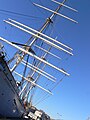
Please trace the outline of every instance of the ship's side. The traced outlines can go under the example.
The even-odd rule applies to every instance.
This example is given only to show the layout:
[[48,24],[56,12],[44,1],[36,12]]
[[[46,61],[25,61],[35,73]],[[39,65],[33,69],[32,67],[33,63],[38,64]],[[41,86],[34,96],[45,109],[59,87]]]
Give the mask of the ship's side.
[[3,117],[3,116],[6,117],[20,117],[22,116],[24,112],[24,108],[22,102],[21,102],[19,97],[18,94],[19,90],[18,89],[15,81],[13,76],[12,75],[12,74],[9,69],[5,60],[4,59],[4,55],[3,57],[0,53],[0,116]]

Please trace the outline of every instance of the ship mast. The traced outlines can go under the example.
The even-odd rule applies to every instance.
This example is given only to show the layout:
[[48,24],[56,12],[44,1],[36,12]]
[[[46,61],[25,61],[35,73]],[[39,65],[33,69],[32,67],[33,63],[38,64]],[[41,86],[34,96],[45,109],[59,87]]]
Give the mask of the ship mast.
[[[16,60],[16,61],[12,68],[11,67],[11,72],[13,72],[22,78],[21,82],[21,86],[22,86],[25,80],[28,82],[23,86],[23,88],[21,87],[21,90],[19,94],[23,98],[21,99],[28,100],[29,94],[33,87],[37,86],[45,91],[46,91],[51,94],[51,92],[43,88],[36,84],[40,76],[41,75],[46,75],[46,79],[48,76],[49,80],[55,81],[53,80],[55,80],[53,76],[49,74],[44,71],[43,71],[46,65],[46,64],[52,67],[68,76],[70,75],[64,70],[60,69],[57,67],[51,64],[46,61],[46,57],[49,53],[52,55],[53,55],[50,51],[52,47],[54,47],[67,53],[71,55],[73,55],[71,51],[70,53],[71,48],[67,46],[44,34],[43,33],[46,28],[51,24],[53,24],[54,20],[54,18],[58,15],[56,14],[60,15],[65,18],[70,20],[74,22],[76,22],[76,21],[68,17],[58,13],[62,6],[67,6],[63,4],[68,0],[63,0],[63,2],[62,3],[58,3],[59,5],[54,12],[53,11],[49,9],[34,3],[33,4],[42,8],[44,8],[49,11],[53,12],[46,20],[44,24],[42,26],[39,31],[37,31],[31,28],[16,21],[11,19],[5,20],[3,21],[15,27],[19,28],[19,29],[32,35],[28,41],[27,41],[25,45],[13,42],[12,43],[0,37],[0,39],[18,49],[20,50],[16,52],[12,59],[11,58],[8,62],[9,65],[12,61]],[[49,45],[47,50],[45,50],[39,46],[38,47],[35,43],[38,38],[42,40],[48,44]],[[45,54],[40,58],[37,56],[36,55],[34,50],[33,52],[32,46],[35,45],[36,45],[36,47],[42,50],[44,50]],[[24,72],[23,70],[23,75],[21,75],[15,71],[15,70],[20,63],[25,65]],[[32,60],[37,62],[37,64],[35,65],[31,65],[31,67],[30,66],[29,62],[28,64],[29,57],[30,56],[34,57],[34,60]],[[26,72],[27,68],[27,67],[31,68],[32,71],[32,73],[30,76],[29,72],[26,78],[25,77]],[[53,41],[58,43],[62,46],[67,48],[68,50],[63,49],[65,48],[60,47],[57,45],[48,40],[45,40],[48,39],[47,38]],[[37,76],[34,80],[33,77],[39,68],[40,73],[39,71],[37,75]],[[39,67],[43,62],[44,64],[41,69]],[[32,101],[33,95],[32,93],[31,97],[30,102]],[[60,59],[58,56],[54,55],[54,57],[56,57]],[[27,57],[27,59],[25,62],[24,58]],[[22,48],[18,46],[18,45],[22,46]],[[73,8],[67,7],[71,9]],[[51,0],[54,1],[55,3],[55,0]],[[36,33],[33,33],[34,31]],[[74,8],[73,10],[75,11]],[[32,30],[33,32],[31,32]],[[46,37],[46,39],[44,38]],[[41,74],[42,72],[43,74]],[[25,28],[22,28],[23,27]],[[27,30],[28,29],[30,30]]]
[[[53,19],[57,14],[56,13],[52,13],[52,15],[46,19],[45,23],[43,24],[39,31],[41,33],[47,28],[50,23],[53,23]],[[28,44],[30,45],[28,46],[32,46],[37,39],[38,38],[33,38],[35,39],[29,44],[29,43],[30,41],[34,36],[29,37],[31,38],[26,42],[27,46]],[[58,8],[54,11],[57,12],[58,12],[63,5],[67,0],[63,0],[62,4],[58,6]],[[39,34],[39,36],[40,36],[40,35]]]
[[[19,55],[23,53],[19,51],[17,51],[13,57],[13,58],[8,61],[8,65],[9,64],[16,58],[17,55],[17,60],[15,64],[12,68],[11,71],[13,72],[16,68],[21,62],[26,55],[27,54],[23,54],[22,56]],[[51,16],[46,19],[45,23],[44,23],[39,31],[41,33],[47,28],[50,23],[53,23],[53,19],[56,15],[56,13],[52,13]],[[31,47],[35,42],[38,38],[32,35],[28,41],[27,40],[26,45],[29,45],[30,47],[30,48],[26,46],[26,49],[28,49],[28,52]],[[63,1],[61,5],[59,5],[57,9],[56,8],[55,12],[58,12],[63,5],[62,4],[63,4],[67,1],[65,0],[63,0]],[[30,43],[31,39],[32,39],[34,40]],[[51,47],[47,50],[50,51]],[[23,73],[24,76],[25,72],[25,70]],[[22,77],[22,81],[23,83],[23,79]],[[37,35],[40,36],[40,34]],[[46,52],[46,54],[45,57],[47,54]],[[26,65],[25,68],[26,70]],[[23,44],[22,46],[24,46]],[[35,39],[33,39],[33,38],[34,38]],[[18,61],[18,59],[19,59],[19,60]],[[27,60],[28,60],[28,59],[27,58]]]
[[[56,13],[52,13],[52,15],[46,19],[46,20],[44,24],[41,28],[40,32],[44,32],[42,31],[46,29],[44,28],[47,28],[50,23],[53,23],[53,18],[56,17]],[[28,97],[30,91],[33,87],[34,86],[30,86],[30,88],[25,97]],[[56,8],[55,12],[58,12],[62,6],[63,5],[59,5],[57,9]],[[32,105],[32,101],[34,94],[32,93],[30,100],[30,105]],[[37,82],[40,76],[40,74],[36,77],[38,78],[34,81]],[[63,0],[62,4],[64,4],[66,1],[67,0]],[[49,53],[44,53],[46,54],[42,57],[45,58],[45,56]],[[49,52],[51,48],[51,45],[48,49]],[[40,65],[42,63],[40,62],[37,64]],[[47,65],[45,65],[41,68],[44,69],[44,67]],[[33,44],[35,41],[36,40],[33,40]],[[37,38],[36,37],[36,39],[37,39]]]
[[[11,70],[13,72],[16,68],[20,64],[23,59],[26,56],[26,54],[23,54],[22,56],[19,55],[19,53],[22,54],[22,52],[19,51],[17,51],[13,57],[13,58],[8,61],[8,64],[10,64],[16,57],[17,56],[17,60],[16,63],[14,65]],[[46,19],[45,23],[42,25],[41,29],[38,31],[41,33],[48,27],[49,24],[52,23],[53,20],[52,20],[56,16],[56,13],[52,13],[52,15]],[[34,44],[35,41],[37,40],[37,37],[34,37],[33,35],[30,37],[30,39],[26,42],[26,45],[29,45],[31,49],[31,46]],[[55,12],[58,12],[62,6],[62,5],[59,5],[59,7],[55,10]],[[64,4],[66,2],[66,0],[63,0],[62,4]],[[31,39],[33,39],[33,41],[32,41],[31,44],[30,41],[31,41]],[[25,70],[23,74],[23,76],[25,74]],[[29,50],[29,47],[25,49],[28,49]],[[38,36],[40,36],[39,33]],[[23,78],[22,78],[22,81],[23,81]],[[33,39],[33,37],[35,38]],[[30,44],[29,43],[30,43]],[[18,60],[19,59],[19,60]]]

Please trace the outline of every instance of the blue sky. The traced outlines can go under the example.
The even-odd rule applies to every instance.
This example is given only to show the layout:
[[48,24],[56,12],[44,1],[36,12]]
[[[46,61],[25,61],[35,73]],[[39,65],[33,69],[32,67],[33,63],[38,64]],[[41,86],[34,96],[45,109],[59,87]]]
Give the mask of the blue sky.
[[[60,113],[62,119],[65,120],[86,120],[90,115],[90,62],[90,52],[89,54],[90,48],[90,20],[90,0],[67,0],[66,4],[75,8],[79,11],[78,13],[70,12],[72,11],[63,8],[61,11],[62,13],[71,17],[78,21],[78,25],[71,22],[60,17],[57,18],[57,22],[55,24],[55,30],[57,26],[57,28],[56,33],[63,43],[65,43],[72,47],[73,49],[74,56],[70,57],[67,62],[66,60],[65,62],[65,66],[67,70],[71,75],[70,77],[66,77],[63,81],[63,82],[58,85],[53,91],[54,95],[49,97],[49,98],[37,106],[40,109],[42,109],[52,117],[54,118],[58,118],[59,120],[60,116],[56,113]],[[25,14],[31,16],[31,15],[39,17],[39,16],[43,19],[38,19],[32,20],[31,18],[21,17],[16,15],[4,13],[5,12],[0,12],[0,36],[4,37],[10,40],[20,38],[20,42],[24,41],[23,42],[29,38],[29,34],[24,34],[24,36],[22,36],[23,32],[21,32],[18,30],[11,27],[8,27],[3,21],[3,19],[12,18],[22,22],[34,28],[40,28],[40,24],[41,26],[44,21],[44,18],[48,16],[51,13],[43,13],[43,9],[42,12],[30,4],[32,3],[28,0],[14,0],[16,1],[8,0],[0,0],[0,9],[16,12]],[[51,4],[50,0],[40,0],[43,4],[45,1],[45,5],[49,5],[50,6]],[[9,50],[7,50],[9,55],[11,54],[10,48]],[[53,6],[51,8],[56,7],[56,3],[55,6],[52,2]],[[58,72],[57,74],[56,73],[58,79],[59,77]],[[32,1],[37,2],[36,0],[32,0]],[[7,49],[7,45],[5,45],[6,49]],[[55,64],[58,65],[58,63]]]

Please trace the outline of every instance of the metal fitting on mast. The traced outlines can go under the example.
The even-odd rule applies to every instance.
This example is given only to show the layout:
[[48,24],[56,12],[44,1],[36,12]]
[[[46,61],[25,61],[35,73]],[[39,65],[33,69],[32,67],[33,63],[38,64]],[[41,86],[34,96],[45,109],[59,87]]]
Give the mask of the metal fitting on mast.
[[47,17],[47,21],[50,23],[54,23],[53,22],[50,17],[48,19]]

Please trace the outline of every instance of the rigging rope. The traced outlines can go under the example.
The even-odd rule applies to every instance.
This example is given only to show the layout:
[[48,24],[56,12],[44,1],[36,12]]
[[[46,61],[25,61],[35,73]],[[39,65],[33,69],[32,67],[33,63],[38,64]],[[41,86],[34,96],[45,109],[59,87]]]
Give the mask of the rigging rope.
[[[49,84],[50,82],[46,80],[45,82],[42,82],[42,86],[44,87],[45,86],[45,87],[51,84]],[[45,95],[46,93],[44,91],[41,91],[38,93],[39,95],[36,95],[39,96],[41,93],[43,93],[42,95]],[[54,31],[53,27],[50,32],[50,37],[53,33]],[[49,47],[50,49],[49,49],[49,52],[51,50],[52,47],[51,46]],[[37,99],[38,100],[42,98],[42,96]],[[45,53],[44,55],[46,56],[47,55],[49,55]],[[50,26],[48,26],[50,30]],[[34,95],[35,95],[35,92],[34,92]],[[52,26],[51,26],[52,27]],[[46,55],[45,54],[46,54]],[[36,91],[36,90],[35,90]],[[44,93],[45,93],[45,94]],[[33,98],[32,99],[33,99]]]
[[42,13],[42,16],[43,14],[45,18],[46,16],[45,12],[43,12],[36,6],[33,4],[32,0],[29,0],[30,3],[34,5],[32,6],[35,6],[36,9],[41,13]]
[[[51,96],[47,94],[42,98],[44,99],[42,99],[35,104],[34,106],[38,105],[39,104]],[[53,85],[53,87],[50,91],[54,90],[59,84],[59,83],[63,82],[62,81],[66,76],[63,77],[63,78],[58,81],[55,85],[54,87]]]
[[33,16],[20,13],[10,11],[2,9],[0,9],[0,12],[8,13],[18,15],[24,17],[32,18],[37,19],[44,19],[45,21],[45,18]]

